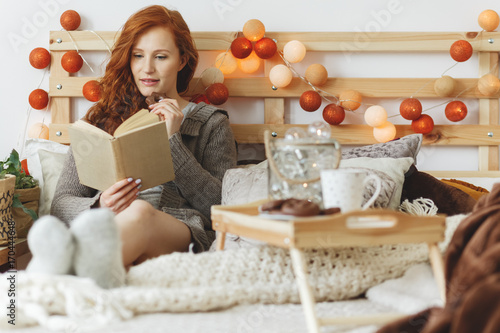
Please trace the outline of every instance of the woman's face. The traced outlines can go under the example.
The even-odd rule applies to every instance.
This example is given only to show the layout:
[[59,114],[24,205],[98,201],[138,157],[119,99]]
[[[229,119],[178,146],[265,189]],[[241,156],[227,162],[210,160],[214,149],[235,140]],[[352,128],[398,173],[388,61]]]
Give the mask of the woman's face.
[[146,31],[136,42],[132,50],[131,60],[130,64],[135,83],[143,96],[148,97],[154,92],[163,93],[170,97],[174,97],[178,95],[176,90],[177,74],[185,66],[185,61],[181,59],[179,50],[175,43],[173,34],[169,28],[163,27],[155,27]]

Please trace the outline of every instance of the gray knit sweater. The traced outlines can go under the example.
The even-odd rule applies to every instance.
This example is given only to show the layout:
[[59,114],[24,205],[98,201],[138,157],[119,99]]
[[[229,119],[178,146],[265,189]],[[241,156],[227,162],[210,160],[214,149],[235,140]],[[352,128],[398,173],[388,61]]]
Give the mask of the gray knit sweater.
[[[215,233],[211,228],[210,210],[212,205],[220,204],[221,199],[222,179],[227,169],[235,167],[237,159],[235,140],[230,126],[227,113],[212,106],[201,103],[186,115],[180,129],[180,133],[175,134],[169,139],[175,174],[175,180],[162,185],[162,189],[159,206],[162,211],[172,215],[183,222],[190,228],[195,252],[207,251],[215,238]],[[94,206],[98,200],[101,192],[83,185],[79,181],[71,148],[68,154],[52,203],[51,213],[67,223],[71,222],[79,213]]]

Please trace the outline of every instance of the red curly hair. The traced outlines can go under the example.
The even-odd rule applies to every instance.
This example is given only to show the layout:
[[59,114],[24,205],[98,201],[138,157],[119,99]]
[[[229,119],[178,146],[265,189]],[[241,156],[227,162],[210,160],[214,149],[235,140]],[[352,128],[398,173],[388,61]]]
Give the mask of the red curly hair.
[[100,81],[102,96],[100,100],[89,109],[84,119],[91,123],[112,134],[116,128],[126,119],[141,109],[148,107],[134,80],[130,65],[133,47],[139,38],[149,29],[158,26],[163,26],[171,29],[175,38],[175,42],[180,52],[180,56],[186,60],[186,64],[182,70],[177,73],[177,91],[181,94],[186,91],[198,63],[198,53],[186,22],[178,11],[168,9],[159,5],[154,5],[145,8],[132,15],[123,26],[121,33],[113,48],[104,76]]

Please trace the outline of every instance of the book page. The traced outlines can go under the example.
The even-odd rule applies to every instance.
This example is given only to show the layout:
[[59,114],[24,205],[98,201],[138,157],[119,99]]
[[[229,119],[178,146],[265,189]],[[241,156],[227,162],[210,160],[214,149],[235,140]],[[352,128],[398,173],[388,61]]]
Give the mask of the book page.
[[134,129],[158,122],[160,121],[159,116],[155,114],[150,112],[146,109],[142,109],[130,117],[126,120],[115,130],[114,135],[115,137],[119,135]]
[[100,136],[100,137],[108,139],[112,138],[114,137],[105,131],[89,123],[84,120],[80,119],[72,124],[71,127],[79,128],[79,129],[93,133],[96,135]]

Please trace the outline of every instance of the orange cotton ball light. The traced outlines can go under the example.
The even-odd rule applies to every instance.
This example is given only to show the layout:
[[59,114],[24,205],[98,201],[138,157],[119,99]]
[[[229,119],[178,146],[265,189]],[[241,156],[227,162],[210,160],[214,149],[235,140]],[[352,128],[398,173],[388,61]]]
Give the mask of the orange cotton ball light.
[[456,87],[456,82],[452,77],[445,75],[435,81],[434,86],[434,90],[437,95],[441,97],[446,97],[452,95]]
[[370,126],[373,127],[377,127],[383,125],[387,120],[388,114],[387,116],[387,112],[382,106],[376,105],[374,105],[367,108],[364,115],[365,122]]
[[44,48],[40,47],[33,49],[30,53],[29,57],[29,61],[32,66],[37,69],[43,69],[47,67],[50,64],[51,58],[49,51]]
[[434,122],[431,116],[430,116],[426,114],[422,114],[420,117],[412,121],[411,125],[412,129],[415,133],[427,134],[431,132],[433,130],[434,126]]
[[313,90],[308,90],[310,91],[305,91],[301,96],[299,102],[300,105],[302,109],[308,112],[312,112],[318,110],[321,105],[322,101],[322,99],[318,92],[317,92]]
[[362,100],[362,96],[358,91],[354,90],[346,90],[342,92],[341,92],[339,96],[340,104],[343,108],[349,110],[353,111],[359,108],[361,104]]
[[297,40],[293,40],[287,43],[286,43],[283,49],[283,56],[285,59],[291,63],[297,63],[301,61],[302,61],[305,56],[306,52],[306,48],[303,43]]
[[72,50],[67,52],[62,56],[61,60],[61,64],[64,70],[65,70],[70,73],[75,73],[79,71],[82,67],[83,65],[83,59],[77,51]]
[[241,70],[243,72],[248,74],[253,73],[255,73],[260,67],[260,66],[262,59],[257,56],[255,52],[251,52],[251,54],[247,57],[243,59],[239,59],[238,62],[238,66]]
[[81,23],[81,18],[77,11],[71,10],[67,10],[61,15],[60,19],[60,23],[62,27],[66,30],[70,31],[75,30],[79,27]]
[[229,52],[224,52],[219,54],[216,58],[215,63],[215,67],[219,69],[225,75],[233,73],[237,68],[237,59]]
[[235,39],[234,39],[232,43],[231,44],[231,52],[235,58],[242,59],[248,57],[251,53],[253,49],[252,43],[246,38],[244,37],[239,37]]
[[494,11],[492,10],[483,10],[485,11],[481,12],[478,18],[478,22],[481,28],[488,32],[492,32],[493,31],[498,27],[500,22],[500,18],[498,14]]
[[99,82],[95,80],[91,80],[87,82],[83,86],[82,90],[83,96],[88,100],[92,102],[96,102],[100,100],[101,96],[101,88]]
[[328,78],[328,73],[326,69],[323,65],[319,64],[311,64],[306,70],[305,74],[305,78],[312,84],[316,86],[320,86],[326,83]]
[[285,87],[289,85],[293,77],[293,73],[292,72],[286,65],[285,65],[280,64],[276,65],[272,68],[271,69],[269,73],[269,78],[274,87],[279,88]]
[[395,125],[388,121],[387,121],[380,126],[376,127],[373,128],[373,135],[376,141],[381,142],[387,142],[394,139],[396,135],[396,129]]
[[448,103],[446,107],[445,108],[445,115],[447,119],[453,122],[457,122],[463,120],[467,115],[467,108],[465,104],[463,102],[459,101],[453,101],[449,103]]
[[220,105],[224,103],[228,100],[229,94],[228,88],[223,84],[221,83],[215,83],[206,88],[205,94],[210,103],[214,105]]
[[29,138],[42,139],[48,140],[49,138],[49,128],[45,125],[42,123],[35,123],[28,129],[28,133],[27,134]]
[[490,74],[483,75],[478,81],[478,86],[477,86],[480,93],[486,96],[490,96],[496,94],[500,89],[500,81],[498,77],[490,73]]
[[453,59],[458,62],[462,62],[466,61],[472,56],[473,50],[472,45],[467,41],[463,40],[459,40],[455,42],[454,42],[450,48],[450,54]]
[[258,57],[262,59],[268,59],[272,57],[276,54],[277,49],[277,45],[275,41],[272,39],[265,37],[255,43],[254,48],[254,50]]
[[45,109],[47,107],[49,99],[48,94],[45,90],[41,89],[35,89],[30,93],[29,98],[29,103],[32,108],[39,110]]
[[246,22],[243,27],[242,31],[244,36],[249,40],[253,42],[255,42],[261,39],[265,34],[265,27],[263,23],[259,20],[257,19],[251,19]]
[[338,125],[342,123],[344,121],[345,117],[345,110],[339,105],[332,103],[326,106],[323,110],[323,111],[322,115],[324,120],[331,125]]
[[414,98],[406,98],[400,105],[400,113],[403,118],[409,120],[414,120],[420,117],[420,116],[422,112],[422,105],[420,101],[418,99]]

